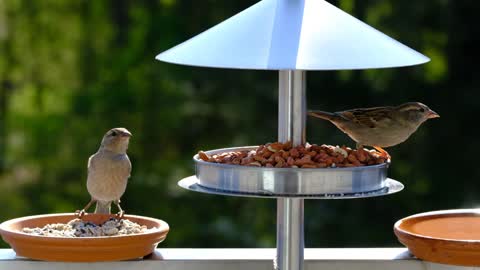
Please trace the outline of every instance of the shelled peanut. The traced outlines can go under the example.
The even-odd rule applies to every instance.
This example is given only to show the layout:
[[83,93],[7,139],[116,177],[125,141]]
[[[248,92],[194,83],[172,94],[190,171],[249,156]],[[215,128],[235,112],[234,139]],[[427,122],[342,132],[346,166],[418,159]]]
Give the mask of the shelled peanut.
[[200,159],[207,162],[260,167],[293,168],[318,168],[353,167],[380,164],[387,162],[386,157],[375,150],[370,150],[362,148],[358,149],[352,149],[345,146],[339,147],[339,146],[308,144],[292,147],[291,142],[283,143],[275,142],[260,146],[256,149],[247,151],[242,151],[226,152],[218,154],[210,155],[202,151],[198,153]]

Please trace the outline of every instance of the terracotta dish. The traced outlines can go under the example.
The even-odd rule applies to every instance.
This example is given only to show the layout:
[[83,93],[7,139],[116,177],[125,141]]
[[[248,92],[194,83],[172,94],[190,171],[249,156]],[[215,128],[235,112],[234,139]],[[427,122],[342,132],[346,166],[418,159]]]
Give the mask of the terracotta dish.
[[[139,258],[152,253],[158,244],[164,240],[169,230],[168,224],[162,220],[146,217],[130,215],[125,215],[125,218],[137,223],[154,229],[146,233],[142,234],[102,237],[84,237],[80,238],[54,237],[39,236],[27,234],[22,232],[22,228],[27,227],[42,227],[47,224],[58,223],[66,223],[75,218],[74,214],[70,213],[64,214],[54,214],[31,216],[13,219],[0,224],[0,233],[3,239],[14,249],[18,256],[28,257],[34,259],[52,261],[85,262],[125,260]],[[115,216],[104,214],[88,214],[83,217],[84,220],[99,224]]]
[[418,258],[424,260],[439,263],[466,266],[480,266],[480,209],[462,209],[460,210],[450,210],[430,212],[415,215],[407,217],[396,222],[394,226],[394,231],[400,242],[409,248],[410,252]]

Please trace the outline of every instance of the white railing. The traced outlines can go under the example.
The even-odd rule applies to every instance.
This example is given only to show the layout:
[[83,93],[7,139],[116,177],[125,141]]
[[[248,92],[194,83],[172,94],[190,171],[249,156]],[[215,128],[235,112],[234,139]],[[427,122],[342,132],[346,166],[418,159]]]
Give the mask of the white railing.
[[[15,252],[10,249],[0,249],[0,270],[54,270],[58,269],[79,270],[121,270],[125,269],[138,270],[240,270],[273,270],[273,259],[276,253],[274,249],[166,249],[160,248],[153,254],[143,259],[129,261],[111,262],[87,263],[45,262],[16,257]],[[307,248],[305,252],[305,261],[304,266],[305,270],[390,270],[421,270],[480,269],[480,267],[465,267],[437,264],[423,261],[413,258],[405,248],[343,248],[327,249]]]

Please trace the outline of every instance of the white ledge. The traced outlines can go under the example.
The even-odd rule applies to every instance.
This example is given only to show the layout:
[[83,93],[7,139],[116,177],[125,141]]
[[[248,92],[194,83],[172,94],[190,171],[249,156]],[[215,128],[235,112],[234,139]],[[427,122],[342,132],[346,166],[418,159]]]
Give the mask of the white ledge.
[[[0,269],[27,270],[53,270],[57,269],[82,270],[138,269],[145,270],[182,270],[186,269],[205,270],[272,270],[275,249],[157,249],[154,254],[142,259],[126,261],[89,263],[45,262],[32,260],[25,258],[17,257],[14,251],[10,249],[0,249]],[[445,265],[427,262],[416,259],[404,248],[313,248],[306,248],[305,253],[305,259],[304,270],[311,270],[317,269],[328,270],[352,269],[359,270],[415,270],[480,269],[480,267],[465,267]]]

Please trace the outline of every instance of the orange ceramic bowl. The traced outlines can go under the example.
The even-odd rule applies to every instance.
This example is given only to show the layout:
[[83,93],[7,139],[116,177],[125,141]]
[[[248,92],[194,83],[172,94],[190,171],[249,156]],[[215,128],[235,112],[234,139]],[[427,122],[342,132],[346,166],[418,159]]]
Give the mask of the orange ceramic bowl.
[[411,253],[420,259],[433,262],[447,264],[466,266],[480,266],[480,210],[476,209],[462,209],[458,210],[450,210],[430,212],[415,215],[407,217],[396,222],[394,226],[394,232],[401,243],[408,247]]
[[[155,228],[147,233],[130,235],[103,237],[88,237],[76,238],[39,236],[27,234],[22,232],[22,228],[27,227],[42,227],[48,224],[57,223],[65,223],[77,217],[71,213],[65,213],[63,214],[53,214],[30,216],[18,218],[3,222],[0,226],[0,233],[3,239],[14,249],[18,256],[28,257],[34,259],[50,261],[87,262],[125,260],[138,258],[152,253],[158,244],[164,240],[169,230],[168,224],[164,221],[152,218],[132,215],[125,215],[125,218],[142,225],[146,225],[148,229]],[[83,217],[83,220],[99,224],[115,216],[106,214],[88,214]]]

